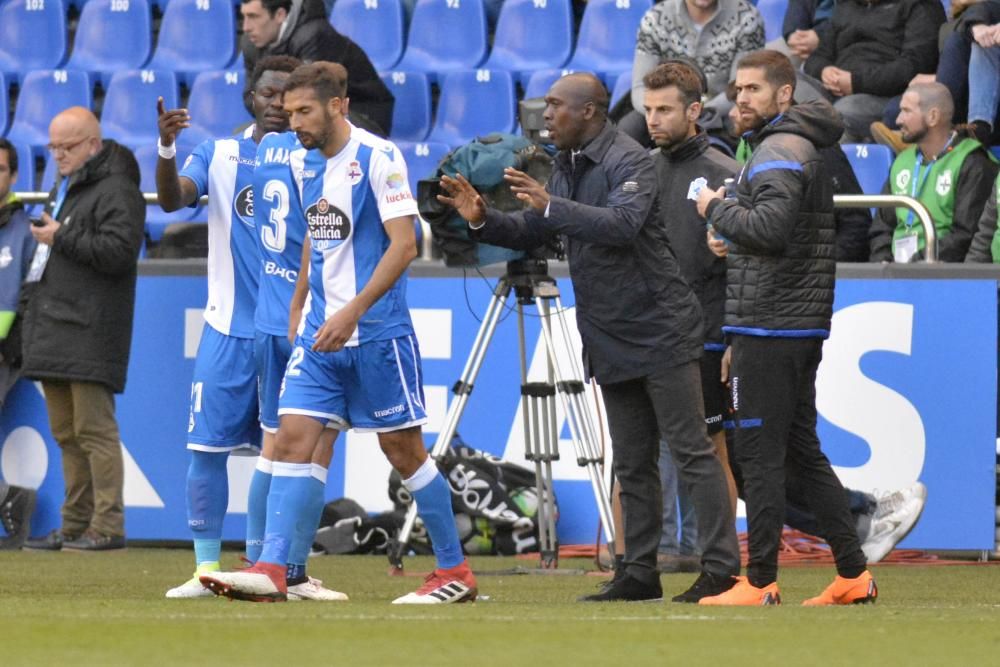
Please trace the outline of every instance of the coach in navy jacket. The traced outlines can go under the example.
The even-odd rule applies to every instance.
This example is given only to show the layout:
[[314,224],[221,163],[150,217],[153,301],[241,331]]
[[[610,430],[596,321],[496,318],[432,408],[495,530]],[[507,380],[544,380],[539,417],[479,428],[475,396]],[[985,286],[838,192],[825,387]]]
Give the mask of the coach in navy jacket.
[[722,469],[705,429],[698,360],[702,350],[702,314],[695,295],[681,277],[660,215],[655,167],[646,151],[606,120],[607,94],[597,78],[583,73],[567,75],[555,83],[546,96],[545,124],[553,142],[559,150],[547,188],[515,169],[504,174],[513,191],[530,208],[512,215],[489,208],[465,180],[442,178],[443,187],[452,196],[440,198],[468,220],[476,236],[489,243],[519,249],[532,249],[563,235],[575,293],[578,328],[583,342],[585,372],[601,383],[614,453],[614,469],[621,487],[625,539],[623,563],[610,587],[584,601],[659,599],[662,595],[655,557],[661,530],[662,504],[658,469],[659,439],[667,440],[683,481],[691,491],[703,540],[702,575],[690,590],[674,599],[688,602],[729,587],[739,566],[735,530]]

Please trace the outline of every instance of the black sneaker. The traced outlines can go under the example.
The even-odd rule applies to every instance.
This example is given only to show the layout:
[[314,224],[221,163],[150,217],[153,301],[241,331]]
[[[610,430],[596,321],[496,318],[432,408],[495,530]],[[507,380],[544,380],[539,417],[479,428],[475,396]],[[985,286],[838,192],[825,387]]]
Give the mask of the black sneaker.
[[583,596],[577,599],[582,602],[647,601],[662,601],[662,589],[658,577],[653,584],[644,583],[624,572],[620,577],[616,576],[597,593]]
[[76,536],[64,535],[60,530],[54,530],[47,535],[39,538],[31,538],[26,540],[23,547],[29,550],[52,551],[58,551],[62,549],[64,542],[76,539]]
[[0,521],[8,536],[0,545],[0,549],[9,550],[20,549],[28,537],[30,529],[30,519],[35,507],[36,495],[35,490],[14,486],[9,486],[6,495],[0,501]]
[[84,551],[104,551],[121,549],[125,549],[125,540],[124,536],[110,536],[104,535],[90,529],[88,529],[78,538],[74,540],[63,543],[63,550]]
[[682,593],[673,597],[671,601],[682,603],[697,603],[704,597],[708,597],[718,595],[727,591],[734,586],[737,580],[732,576],[722,576],[703,571],[689,589]]

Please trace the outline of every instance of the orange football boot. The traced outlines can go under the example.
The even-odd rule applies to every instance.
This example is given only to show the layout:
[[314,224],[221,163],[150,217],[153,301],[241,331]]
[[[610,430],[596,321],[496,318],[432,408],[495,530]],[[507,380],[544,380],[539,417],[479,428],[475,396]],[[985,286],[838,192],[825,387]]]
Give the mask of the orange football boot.
[[719,595],[703,598],[699,601],[699,605],[718,606],[765,606],[778,605],[782,602],[777,584],[773,582],[762,588],[755,587],[749,581],[747,577],[736,577],[737,583],[729,590]]
[[808,599],[803,602],[803,606],[818,606],[875,603],[878,596],[877,586],[870,572],[866,570],[856,578],[847,578],[836,576],[834,582],[825,589],[819,596]]

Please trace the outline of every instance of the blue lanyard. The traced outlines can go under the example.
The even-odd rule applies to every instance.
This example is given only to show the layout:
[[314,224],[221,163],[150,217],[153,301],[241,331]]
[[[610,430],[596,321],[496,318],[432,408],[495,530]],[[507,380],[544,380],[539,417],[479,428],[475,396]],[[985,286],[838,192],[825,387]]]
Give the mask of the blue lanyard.
[[64,202],[67,193],[69,177],[65,177],[60,184],[53,207],[52,214],[53,219],[57,218]]
[[[921,170],[923,163],[923,154],[919,152],[917,153],[913,179],[911,183],[911,197],[918,199],[922,195],[923,189],[936,161],[938,156],[947,153],[957,135],[953,132],[943,150],[926,165],[927,169],[921,181]],[[905,224],[908,232],[912,228],[915,215],[912,210],[908,210],[907,218]]]

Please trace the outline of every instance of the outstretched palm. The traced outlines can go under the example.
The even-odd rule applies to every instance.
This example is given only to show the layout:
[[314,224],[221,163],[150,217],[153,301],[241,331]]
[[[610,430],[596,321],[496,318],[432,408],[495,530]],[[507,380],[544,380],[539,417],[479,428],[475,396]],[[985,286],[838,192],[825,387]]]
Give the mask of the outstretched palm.
[[441,176],[441,185],[448,196],[442,195],[436,195],[439,201],[454,208],[466,220],[476,225],[485,219],[486,213],[486,205],[479,193],[473,187],[460,173],[454,178],[445,175]]

